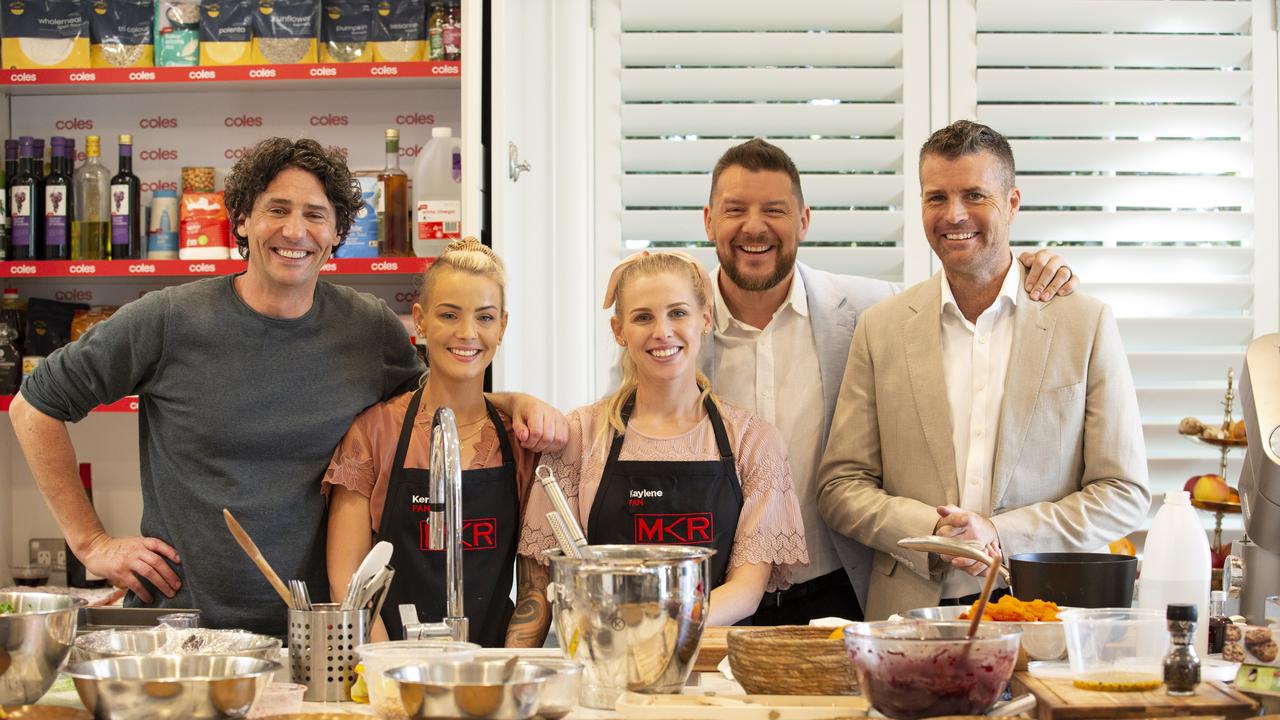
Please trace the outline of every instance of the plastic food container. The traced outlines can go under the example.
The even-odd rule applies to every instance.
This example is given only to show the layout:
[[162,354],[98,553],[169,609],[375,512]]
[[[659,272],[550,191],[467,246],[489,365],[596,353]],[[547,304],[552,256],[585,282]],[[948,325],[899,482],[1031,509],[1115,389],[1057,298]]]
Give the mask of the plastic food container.
[[267,684],[247,717],[254,718],[297,713],[301,711],[304,693],[306,689],[305,685],[294,683],[273,683]]
[[1163,659],[1168,647],[1169,639],[1164,611],[1151,609],[1100,608],[1068,610],[1060,614],[1066,636],[1069,660],[1074,683],[1082,688],[1112,691],[1133,691],[1154,689],[1163,682]]
[[385,671],[404,665],[471,660],[480,646],[476,644],[438,640],[409,641],[405,640],[362,644],[355,649],[364,668],[364,676],[371,706],[383,720],[400,720],[407,717],[400,701],[399,690],[395,682],[385,677]]

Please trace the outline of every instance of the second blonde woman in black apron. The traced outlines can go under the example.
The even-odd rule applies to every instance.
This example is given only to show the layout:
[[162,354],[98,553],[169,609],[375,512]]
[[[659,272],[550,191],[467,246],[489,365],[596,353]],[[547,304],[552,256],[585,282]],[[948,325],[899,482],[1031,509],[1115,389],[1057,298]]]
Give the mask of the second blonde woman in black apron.
[[374,639],[403,638],[398,608],[401,603],[415,604],[422,622],[438,621],[445,613],[445,552],[426,550],[426,526],[430,470],[430,426],[436,407],[449,406],[456,416],[461,444],[464,565],[464,611],[470,622],[470,640],[489,647],[523,643],[518,629],[509,639],[514,608],[509,594],[513,584],[521,507],[527,499],[535,457],[513,440],[510,421],[486,400],[483,390],[484,373],[499,346],[506,323],[503,268],[495,254],[472,238],[452,243],[427,273],[413,313],[418,337],[426,342],[430,369],[421,388],[370,408],[357,419],[335,454],[323,484],[330,493],[328,568],[332,592],[340,598],[354,569],[375,540],[387,540],[395,546],[391,564],[397,573],[373,633]]
[[[590,543],[648,543],[697,545],[716,549],[711,564],[710,625],[732,625],[752,615],[765,591],[788,587],[791,565],[808,562],[801,519],[784,446],[776,430],[748,412],[717,401],[696,366],[699,349],[711,330],[711,301],[706,273],[691,256],[674,252],[644,253],[624,261],[612,275],[604,306],[616,308],[611,323],[615,339],[622,348],[622,383],[615,393],[569,414],[570,442],[564,452],[543,458],[558,476]],[[533,489],[518,552],[533,559],[555,544],[544,519],[550,505],[540,486]]]

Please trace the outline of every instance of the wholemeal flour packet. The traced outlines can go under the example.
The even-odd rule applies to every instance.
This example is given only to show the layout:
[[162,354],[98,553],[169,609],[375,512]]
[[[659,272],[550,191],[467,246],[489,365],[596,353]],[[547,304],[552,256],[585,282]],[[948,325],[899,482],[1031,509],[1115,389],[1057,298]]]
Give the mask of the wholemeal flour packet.
[[17,0],[4,2],[3,37],[0,46],[4,66],[11,69],[82,68],[90,66],[90,31],[82,0],[45,0],[40,2]]
[[257,4],[252,0],[204,0],[201,9],[200,40],[200,62],[201,66],[242,65],[252,64],[252,24]]
[[373,62],[372,52],[369,44],[372,7],[370,0],[325,0],[322,4],[320,58],[321,63]]
[[199,60],[199,40],[200,6],[199,0],[157,0],[155,14],[154,54],[156,66],[196,66]]
[[426,0],[377,0],[374,4],[371,28],[374,62],[409,62],[423,60],[426,43]]
[[318,0],[261,0],[254,15],[253,30],[253,63],[258,64],[314,64],[317,60],[317,39],[319,28],[320,8]]
[[152,29],[155,8],[153,0],[91,0],[88,4],[88,16],[91,33],[91,60],[93,67],[148,67],[153,65]]

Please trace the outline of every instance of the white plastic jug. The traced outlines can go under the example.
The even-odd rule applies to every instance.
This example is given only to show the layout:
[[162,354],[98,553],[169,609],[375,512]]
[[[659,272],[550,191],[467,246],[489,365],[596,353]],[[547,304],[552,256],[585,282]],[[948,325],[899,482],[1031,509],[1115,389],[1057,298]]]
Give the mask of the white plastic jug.
[[450,241],[460,237],[461,205],[461,141],[453,137],[451,127],[434,127],[432,137],[421,152],[414,166],[413,175],[414,201],[413,205],[414,227],[412,242],[414,254],[419,257],[438,257]]
[[1203,659],[1207,652],[1208,605],[1211,574],[1211,554],[1206,531],[1195,509],[1191,506],[1189,492],[1178,491],[1165,494],[1163,503],[1156,514],[1146,539],[1138,584],[1138,607],[1159,610],[1163,613],[1169,603],[1194,603],[1197,607],[1197,622],[1195,638],[1196,651]]

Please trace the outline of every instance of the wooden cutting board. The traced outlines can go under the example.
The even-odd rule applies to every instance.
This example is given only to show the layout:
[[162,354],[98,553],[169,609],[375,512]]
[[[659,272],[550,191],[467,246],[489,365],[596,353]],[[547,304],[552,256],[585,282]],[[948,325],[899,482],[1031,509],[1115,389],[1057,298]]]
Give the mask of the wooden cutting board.
[[1030,692],[1036,696],[1038,703],[1037,713],[1039,720],[1070,720],[1086,718],[1146,718],[1194,716],[1224,716],[1229,720],[1236,720],[1257,715],[1259,708],[1258,703],[1239,692],[1217,681],[1203,681],[1194,696],[1182,697],[1169,696],[1162,687],[1148,692],[1103,692],[1078,689],[1067,679],[1035,678],[1024,672],[1014,674],[1012,682],[1014,695]]
[[693,670],[697,672],[714,672],[719,664],[727,654],[727,632],[734,628],[727,626],[709,626],[703,629],[698,655],[695,660]]

